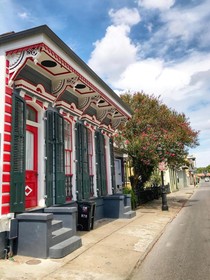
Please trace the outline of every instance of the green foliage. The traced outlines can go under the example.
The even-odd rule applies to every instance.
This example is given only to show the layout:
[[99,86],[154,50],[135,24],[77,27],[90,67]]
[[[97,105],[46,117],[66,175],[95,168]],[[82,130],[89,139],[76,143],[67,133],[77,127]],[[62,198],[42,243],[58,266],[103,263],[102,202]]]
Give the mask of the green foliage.
[[125,126],[121,126],[115,136],[115,144],[128,154],[133,166],[134,174],[134,181],[136,186],[140,176],[142,183],[143,183],[149,180],[153,171],[158,165],[159,161],[167,161],[168,165],[175,166],[180,166],[184,163],[184,159],[186,156],[188,147],[192,148],[198,145],[198,131],[195,131],[191,128],[188,120],[184,114],[180,114],[173,110],[169,109],[166,105],[162,103],[159,97],[151,96],[139,92],[134,94],[125,94],[120,97],[128,104],[133,111],[133,117],[127,122]]
[[198,167],[197,169],[197,173],[206,173],[204,172],[210,173],[210,165],[209,165],[205,167]]
[[149,180],[149,182],[148,180],[145,184],[145,187],[158,186],[161,184],[161,176],[159,171],[158,170],[154,170]]
[[131,194],[131,204],[133,211],[136,207],[137,203],[137,198],[135,193],[133,189],[131,188],[126,187],[124,188],[123,189],[123,194]]

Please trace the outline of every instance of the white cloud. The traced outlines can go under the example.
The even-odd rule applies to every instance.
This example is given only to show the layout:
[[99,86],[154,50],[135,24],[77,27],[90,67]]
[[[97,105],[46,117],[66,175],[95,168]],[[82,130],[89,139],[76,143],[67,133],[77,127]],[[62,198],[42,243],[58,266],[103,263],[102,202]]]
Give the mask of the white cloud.
[[[210,54],[192,48],[187,50],[187,44],[192,40],[200,35],[205,27],[206,9],[205,4],[189,10],[185,9],[180,10],[173,8],[169,9],[174,3],[174,1],[168,1],[168,7],[165,1],[141,1],[147,8],[160,8],[162,24],[156,33],[153,33],[153,22],[147,22],[145,26],[150,26],[149,30],[151,35],[149,40],[140,42],[139,45],[135,45],[130,38],[131,27],[135,20],[129,22],[126,18],[123,22],[123,16],[124,11],[116,12],[111,11],[110,15],[114,24],[108,27],[105,35],[101,40],[96,42],[94,51],[89,62],[90,66],[110,84],[114,88],[119,92],[129,90],[130,92],[143,90],[147,94],[161,95],[162,100],[170,107],[180,112],[184,112],[189,119],[193,129],[201,130],[200,139],[203,149],[210,147],[210,118],[208,118],[210,107],[209,83],[210,69]],[[177,61],[175,54],[174,59],[166,56],[175,43],[180,53],[186,48],[187,51]],[[197,148],[196,153],[199,165],[209,165],[209,158],[202,152],[201,148]],[[205,47],[207,39],[203,37],[203,43]]]
[[130,37],[129,39],[129,34],[132,26],[136,24],[140,21],[140,17],[137,9],[122,8],[122,9],[115,11],[113,9],[109,11],[109,15],[111,18],[114,25],[112,25],[107,28],[105,36],[100,40],[96,41],[94,44],[95,48],[92,53],[89,61],[88,62],[89,66],[95,70],[98,74],[111,83],[115,81],[119,76],[128,66],[136,61],[139,48],[139,46],[132,43]]
[[[30,11],[23,7],[18,3],[20,2],[16,2],[9,0],[0,0],[1,1],[0,6],[3,7],[0,11],[0,33],[4,33],[6,32],[13,31],[17,32],[24,29],[29,28],[35,23],[36,23],[36,20],[40,22],[40,18],[34,18]],[[5,2],[5,4],[3,3],[1,2]]]
[[117,88],[124,89],[128,89],[132,91],[139,91],[143,90],[149,93],[154,93],[151,82],[157,80],[163,70],[163,61],[159,59],[147,59],[145,60],[140,61],[136,61],[133,63],[128,65],[124,72],[121,73],[118,77],[118,79],[113,82],[113,85]]
[[210,67],[209,63],[210,58],[210,54],[206,54],[195,52],[192,53],[181,62],[174,62],[169,65],[164,62],[164,60],[151,58],[140,61],[130,64],[127,68],[115,82],[113,86],[119,89],[123,89],[133,91],[140,91],[142,90],[148,94],[161,95],[161,98],[169,107],[174,109],[179,112],[184,112],[189,119],[193,129],[201,131],[199,136],[202,146],[192,150],[196,157],[198,166],[206,166],[210,164],[209,157],[209,152],[205,152],[210,148],[210,119],[209,115],[210,107],[209,83]]
[[118,25],[120,26],[110,26],[107,28],[105,36],[100,40],[95,43],[95,48],[91,55],[91,57],[88,63],[90,67],[94,69],[99,75],[106,78],[106,80],[113,81],[126,69],[128,65],[135,62],[137,58],[138,46],[134,45],[128,37],[128,33],[130,32],[130,28],[127,26]]
[[[138,56],[140,45],[135,45],[130,38],[130,27],[125,25],[112,26],[107,27],[105,37],[95,43],[95,48],[89,61],[89,65],[110,84],[119,90],[123,89],[136,90],[143,90],[148,93],[155,93],[164,97],[171,101],[175,100],[180,101],[190,97],[200,96],[200,90],[208,80],[208,74],[205,73],[210,69],[209,63],[210,55],[203,54],[198,52],[192,51],[179,62],[172,61],[169,63],[160,57],[152,58],[143,58],[145,53],[145,45],[141,50],[141,60]],[[123,23],[123,16],[128,9],[122,9],[113,13],[113,10],[109,13],[115,23]],[[161,41],[165,34],[165,28],[161,28],[151,40]],[[177,36],[175,25],[171,24],[170,20],[164,26],[170,26],[170,37]],[[173,21],[179,23],[178,15],[178,11],[171,16],[166,14],[166,18],[173,18]],[[198,20],[198,17],[193,11],[189,17]],[[186,11],[182,17],[181,24],[186,16]],[[164,1],[154,1],[159,3],[159,5],[163,5]],[[129,10],[129,18],[134,10]],[[164,40],[163,49],[168,42]],[[152,44],[153,46],[157,48],[157,44]],[[138,20],[133,20],[133,25]],[[200,10],[204,10],[204,8],[200,6]],[[124,23],[129,21],[125,19]],[[148,1],[147,4],[152,3]]]
[[136,61],[128,66],[118,77],[113,84],[116,88],[120,88],[129,89],[133,91],[143,90],[149,93],[154,93],[162,95],[163,97],[168,96],[173,96],[173,99],[179,100],[183,100],[195,94],[205,84],[208,79],[208,75],[206,73],[210,68],[208,61],[210,59],[210,55],[203,54],[197,53],[193,53],[183,60],[185,61],[179,62],[173,62],[169,64],[160,59],[150,58]]
[[[149,55],[154,52],[157,57],[157,55],[166,57],[169,53],[173,51],[175,56],[178,53],[182,54],[184,50],[185,51],[190,48],[197,48],[195,47],[204,48],[210,45],[210,36],[207,27],[210,23],[209,11],[209,7],[210,1],[208,0],[198,5],[191,7],[179,7],[175,6],[168,10],[163,11],[161,10],[158,14],[160,25],[158,28],[152,28],[148,29],[153,31],[156,30],[156,32],[151,33],[149,39],[141,42],[141,48],[142,52],[145,56]],[[143,17],[143,14],[142,17],[146,21],[146,25],[151,24],[152,20],[148,23],[147,18],[148,10]],[[154,1],[156,3],[160,1]]]
[[206,25],[208,21],[209,21],[207,17],[209,14],[208,6],[209,8],[209,3],[206,2],[204,3],[191,9],[187,8],[176,8],[172,9],[161,15],[162,19],[166,24],[167,29],[170,37],[181,36],[183,40],[184,39],[188,41],[194,38],[195,35],[199,35],[200,31],[203,30],[207,31],[206,29]]
[[95,42],[94,44],[95,48],[88,63],[90,67],[94,69],[100,76],[104,77],[107,81],[112,82],[127,68],[127,66],[136,61],[139,48],[139,46],[132,43],[130,37],[129,39],[129,34],[132,26],[136,24],[140,21],[140,16],[137,9],[122,8],[122,9],[116,11],[112,10],[109,11],[109,15],[111,18],[114,24],[108,27],[105,35],[102,39]]
[[175,0],[139,0],[138,2],[139,6],[141,6],[147,9],[155,9],[166,10],[173,6],[175,2]]
[[29,15],[25,12],[21,13],[18,13],[18,15],[21,19],[25,19],[29,18]]
[[115,11],[112,8],[109,12],[109,15],[112,20],[112,22],[116,25],[125,25],[132,26],[140,22],[140,16],[138,10],[134,8],[135,9],[122,8],[122,9]]

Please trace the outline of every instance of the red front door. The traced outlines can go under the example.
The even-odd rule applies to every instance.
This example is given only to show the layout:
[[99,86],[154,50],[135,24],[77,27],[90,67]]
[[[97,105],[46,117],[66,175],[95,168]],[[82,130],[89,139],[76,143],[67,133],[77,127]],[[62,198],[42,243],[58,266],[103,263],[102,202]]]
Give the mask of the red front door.
[[31,208],[37,206],[37,175],[38,177],[37,168],[37,149],[38,145],[37,128],[29,125],[27,125],[26,130],[26,170],[25,191],[25,208]]

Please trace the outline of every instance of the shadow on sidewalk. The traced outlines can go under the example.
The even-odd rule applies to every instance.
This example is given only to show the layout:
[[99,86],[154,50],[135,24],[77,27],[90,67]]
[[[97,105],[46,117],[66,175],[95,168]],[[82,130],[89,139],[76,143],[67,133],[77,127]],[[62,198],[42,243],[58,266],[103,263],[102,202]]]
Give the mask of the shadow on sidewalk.
[[103,226],[105,226],[111,223],[117,219],[103,218],[105,219],[99,219],[101,220],[94,221],[94,225],[92,230],[88,231],[82,231],[78,230],[77,233],[77,235],[81,236],[81,237],[88,233],[97,229]]

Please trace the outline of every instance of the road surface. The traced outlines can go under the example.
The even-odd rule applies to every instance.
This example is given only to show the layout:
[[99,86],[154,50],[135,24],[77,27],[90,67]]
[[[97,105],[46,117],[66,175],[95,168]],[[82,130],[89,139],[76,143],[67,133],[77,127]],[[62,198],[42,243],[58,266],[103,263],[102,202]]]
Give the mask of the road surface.
[[182,209],[174,220],[167,227],[164,233],[140,266],[135,269],[133,276],[129,279],[136,280],[210,280],[210,183],[200,183],[200,187]]

